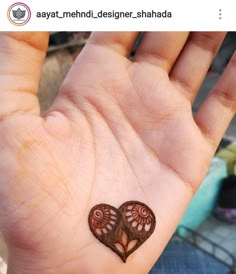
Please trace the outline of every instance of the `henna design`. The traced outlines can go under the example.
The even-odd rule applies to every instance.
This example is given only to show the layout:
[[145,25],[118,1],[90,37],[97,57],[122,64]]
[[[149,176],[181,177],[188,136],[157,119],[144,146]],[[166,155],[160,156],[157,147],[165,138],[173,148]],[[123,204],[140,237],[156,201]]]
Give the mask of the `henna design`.
[[125,262],[128,256],[132,253],[146,241],[150,237],[153,232],[155,228],[156,223],[155,216],[151,209],[146,205],[140,202],[136,201],[130,201],[123,204],[117,209],[110,205],[105,204],[101,204],[94,206],[91,210],[89,214],[89,223],[90,229],[96,238],[101,242],[111,249]]
[[106,234],[110,231],[108,230],[112,230],[117,220],[117,215],[116,211],[111,208],[111,206],[103,204],[95,206],[93,209],[92,209],[90,214],[91,216],[91,224],[94,229],[95,227],[95,232],[99,235]]
[[149,231],[151,227],[151,222],[152,224],[153,217],[150,211],[145,205],[135,204],[130,204],[127,208],[125,214],[126,217],[128,222],[132,224],[130,225],[135,228],[139,231],[141,231],[144,229],[146,230],[144,231]]

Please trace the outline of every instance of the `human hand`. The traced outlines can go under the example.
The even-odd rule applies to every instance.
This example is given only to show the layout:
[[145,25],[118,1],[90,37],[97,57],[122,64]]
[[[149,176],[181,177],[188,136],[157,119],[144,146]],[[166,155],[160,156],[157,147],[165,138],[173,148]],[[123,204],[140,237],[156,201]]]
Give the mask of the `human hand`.
[[[37,97],[38,83],[47,45],[48,33],[2,33],[0,37],[0,88],[0,147],[1,151],[0,172],[0,227],[4,235],[8,246],[9,256],[9,274],[30,273],[39,274],[60,273],[66,274],[91,273],[147,273],[163,250],[180,220],[183,213],[205,175],[218,144],[235,112],[236,100],[236,56],[235,54],[221,78],[195,116],[193,117],[191,107],[201,84],[216,53],[224,37],[224,33],[146,33],[133,60],[127,59],[137,37],[137,33],[94,33],[71,69],[63,84],[60,92],[50,110],[41,117]],[[88,216],[92,207],[101,203],[109,204],[117,208],[125,202],[132,200],[143,202],[151,208],[156,216],[156,228],[150,238],[123,263],[117,255],[97,240],[90,231],[88,223]]]

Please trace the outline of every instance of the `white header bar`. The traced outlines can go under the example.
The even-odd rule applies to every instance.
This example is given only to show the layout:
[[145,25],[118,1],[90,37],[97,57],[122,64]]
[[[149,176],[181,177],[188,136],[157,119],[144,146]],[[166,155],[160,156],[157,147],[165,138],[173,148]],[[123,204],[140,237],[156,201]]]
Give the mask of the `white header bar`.
[[28,30],[37,31],[41,30],[50,31],[99,31],[103,30],[108,31],[126,31],[131,30],[146,31],[150,30],[155,31],[198,31],[202,30],[215,31],[235,31],[236,27],[235,12],[233,0],[224,1],[208,1],[204,0],[192,1],[183,0],[179,1],[170,0],[156,1],[152,0],[144,1],[124,1],[126,0],[112,1],[103,0],[97,1],[93,0],[79,1],[31,1],[27,0],[23,2],[5,0],[0,2],[0,22],[1,30],[6,31],[19,31]]

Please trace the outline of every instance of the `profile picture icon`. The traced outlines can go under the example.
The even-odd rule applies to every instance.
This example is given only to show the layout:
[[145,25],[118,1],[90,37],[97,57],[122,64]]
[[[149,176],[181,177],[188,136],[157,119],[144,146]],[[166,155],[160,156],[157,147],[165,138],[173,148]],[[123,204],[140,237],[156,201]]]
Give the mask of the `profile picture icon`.
[[30,20],[31,14],[30,8],[25,4],[20,2],[19,2],[12,4],[9,8],[7,14],[9,21],[14,25],[18,26],[22,26],[26,24]]

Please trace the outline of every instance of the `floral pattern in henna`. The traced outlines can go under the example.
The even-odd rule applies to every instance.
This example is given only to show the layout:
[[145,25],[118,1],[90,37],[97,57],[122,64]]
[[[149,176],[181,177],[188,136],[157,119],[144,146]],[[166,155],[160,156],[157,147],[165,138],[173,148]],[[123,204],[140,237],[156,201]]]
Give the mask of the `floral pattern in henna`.
[[155,228],[156,222],[155,215],[149,207],[143,203],[136,201],[128,201],[120,206],[118,209],[110,205],[106,204],[101,204],[94,206],[91,210],[89,214],[89,223],[90,229],[94,235],[97,239],[108,247],[112,249],[125,263],[127,258],[127,257],[143,244],[151,235]]

